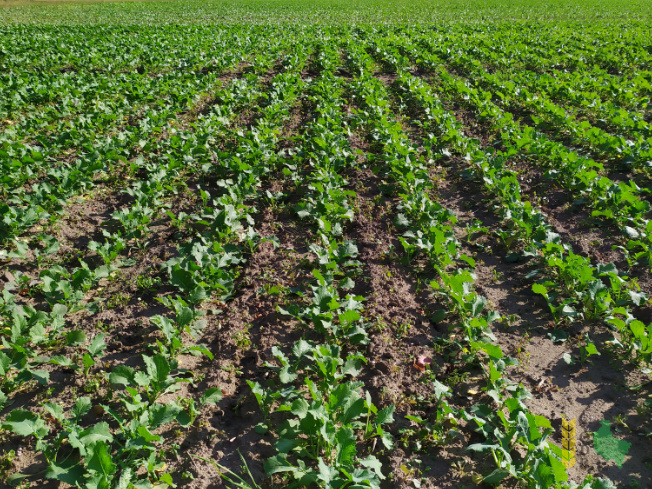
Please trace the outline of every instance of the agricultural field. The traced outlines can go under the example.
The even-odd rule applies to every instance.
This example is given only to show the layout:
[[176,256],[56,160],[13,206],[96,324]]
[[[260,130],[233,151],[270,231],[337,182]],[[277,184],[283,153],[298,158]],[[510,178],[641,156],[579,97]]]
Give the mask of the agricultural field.
[[119,489],[236,487],[609,489],[652,487],[652,144],[652,2],[468,1],[289,1],[47,2],[0,0],[0,457],[0,487]]

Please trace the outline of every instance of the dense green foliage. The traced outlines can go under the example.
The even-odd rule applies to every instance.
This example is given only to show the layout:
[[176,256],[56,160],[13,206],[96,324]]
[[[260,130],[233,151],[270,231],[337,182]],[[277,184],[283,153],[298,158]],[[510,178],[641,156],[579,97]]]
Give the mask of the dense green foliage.
[[117,24],[121,25],[140,24],[190,24],[195,25],[218,24],[327,24],[405,24],[444,23],[531,22],[602,22],[624,21],[645,24],[651,16],[649,0],[633,0],[625,3],[615,0],[597,0],[589,2],[578,0],[410,0],[391,1],[381,0],[205,0],[98,3],[90,2],[56,2],[31,5],[27,2],[0,12],[0,21],[13,23],[60,24]]

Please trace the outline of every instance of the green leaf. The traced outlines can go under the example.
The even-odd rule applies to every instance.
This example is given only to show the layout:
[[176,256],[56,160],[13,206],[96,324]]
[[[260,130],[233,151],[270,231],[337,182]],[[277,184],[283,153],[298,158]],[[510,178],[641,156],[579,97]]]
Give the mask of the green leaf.
[[113,384],[120,384],[126,386],[135,384],[135,370],[131,367],[123,365],[119,365],[113,369],[109,376],[109,382]]
[[554,474],[552,468],[544,463],[538,463],[534,472],[534,478],[537,482],[539,487],[553,487],[555,482]]
[[600,354],[597,349],[593,343],[587,343],[585,350],[588,356],[593,355],[600,355]]
[[544,286],[540,284],[536,283],[532,285],[532,289],[534,293],[540,294],[546,296],[548,293],[548,289]]
[[318,467],[319,471],[318,475],[318,479],[326,483],[325,487],[333,487],[331,482],[337,479],[339,473],[338,470],[325,464],[321,457],[318,460]]
[[71,411],[74,418],[79,418],[83,416],[89,412],[92,406],[91,398],[87,397],[80,397],[75,403]]
[[354,356],[349,356],[346,360],[342,368],[342,373],[345,375],[349,375],[353,377],[357,377],[360,373],[362,369],[362,359],[358,357]]
[[29,475],[20,473],[14,473],[7,477],[6,481],[8,485],[13,487],[20,486],[23,481],[29,477]]
[[100,422],[81,432],[79,436],[79,439],[86,448],[100,442],[112,443],[113,437],[110,432],[109,425],[105,422]]
[[499,360],[503,357],[503,353],[500,346],[488,343],[472,343],[473,346],[477,346],[486,352],[491,359],[495,360]]
[[535,426],[539,428],[545,428],[552,429],[552,427],[551,423],[546,417],[538,415],[533,415],[533,418]]
[[43,404],[44,409],[51,414],[53,418],[60,422],[63,422],[65,418],[63,408],[61,405],[52,402],[48,402]]
[[488,484],[497,484],[504,479],[510,475],[509,471],[501,469],[495,469],[495,470],[485,477],[484,477],[482,481]]
[[640,236],[638,231],[635,229],[629,226],[625,226],[624,229],[625,232],[629,238],[636,239]]
[[359,462],[364,466],[368,468],[372,469],[379,479],[383,480],[386,477],[382,473],[381,469],[382,469],[382,462],[372,455],[370,455],[364,459],[360,459]]
[[297,416],[301,419],[305,418],[307,414],[310,407],[308,403],[303,399],[299,398],[301,399],[297,399],[292,403],[291,410],[292,413]]
[[356,441],[356,437],[352,428],[348,427],[339,429],[336,435],[336,460],[338,465],[343,466],[351,464],[356,453],[355,443]]
[[440,383],[435,379],[434,381],[433,379],[433,385],[435,389],[435,395],[436,399],[440,400],[443,396],[447,396],[450,395],[450,388],[445,385]]
[[617,486],[612,482],[608,479],[597,478],[592,482],[591,489],[617,489]]
[[163,425],[174,421],[176,417],[181,410],[181,407],[175,403],[169,403],[167,404],[155,404],[150,407],[149,410],[150,425],[153,430]]
[[85,343],[87,338],[85,332],[77,330],[73,330],[66,334],[66,346],[79,346]]
[[130,487],[133,475],[133,471],[130,467],[126,467],[122,472],[119,480],[117,485],[115,489],[129,489]]
[[56,317],[62,317],[67,313],[68,309],[65,305],[58,303],[52,306],[51,315],[53,318]]
[[388,450],[392,450],[394,446],[393,438],[392,437],[391,433],[384,431],[383,431],[381,435],[381,441],[384,447]]
[[629,294],[631,300],[636,306],[640,306],[644,304],[647,300],[647,296],[645,293],[641,292],[631,291],[630,289]]
[[304,356],[314,350],[314,346],[310,343],[302,339],[293,345],[292,351],[293,355],[299,360]]
[[222,391],[218,388],[213,387],[208,389],[202,396],[201,401],[200,401],[202,405],[209,404],[214,405],[218,403],[222,398]]
[[89,451],[91,454],[90,458],[87,458],[86,463],[87,467],[90,471],[94,471],[107,477],[109,477],[115,472],[116,468],[111,458],[109,447],[102,441],[94,445]]
[[141,387],[147,387],[151,385],[151,383],[155,382],[155,379],[153,379],[144,372],[143,371],[139,371],[134,374],[134,380],[135,384]]
[[410,221],[404,214],[398,213],[395,217],[393,222],[396,227],[399,228],[408,228],[410,225]]
[[104,341],[105,335],[101,333],[93,337],[90,344],[87,348],[88,352],[93,356],[95,356],[107,347]]
[[163,355],[159,354],[152,358],[143,354],[143,359],[145,363],[147,372],[150,378],[155,381],[161,383],[167,380],[171,370],[170,368],[170,364],[166,358]]
[[95,361],[90,354],[86,353],[85,352],[82,358],[82,363],[85,369],[90,369],[94,364],[95,366]]
[[395,410],[395,405],[389,405],[379,411],[375,418],[375,423],[380,424],[386,424],[393,423],[394,419],[393,414]]
[[568,474],[565,467],[562,462],[555,457],[551,455],[548,457],[550,464],[556,483],[566,482],[568,479]]
[[55,462],[51,462],[46,471],[45,476],[48,479],[55,479],[73,486],[77,486],[83,484],[85,471],[83,467],[79,464],[75,464],[65,463],[58,466]]
[[213,353],[204,345],[200,344],[198,345],[192,345],[187,347],[187,351],[194,356],[198,356],[205,355],[208,359],[213,360],[214,356]]
[[487,444],[478,443],[467,446],[467,450],[468,450],[482,453],[500,448],[500,445],[494,444]]
[[15,409],[8,414],[2,426],[2,428],[10,431],[20,436],[26,437],[32,435],[36,436],[38,438],[42,438],[48,434],[49,430],[43,420],[35,414],[30,411],[21,409]]
[[297,441],[293,439],[281,438],[276,442],[275,446],[278,452],[287,454],[297,445]]
[[360,315],[359,313],[353,310],[348,310],[340,314],[338,318],[341,324],[344,326],[359,320],[361,316]]
[[174,286],[178,288],[183,292],[189,292],[193,290],[196,286],[193,277],[191,273],[185,270],[179,268],[176,266],[171,270],[170,277],[170,283]]
[[356,397],[352,397],[348,399],[344,407],[343,412],[339,420],[344,424],[346,424],[353,420],[357,419],[361,414],[365,412],[365,403],[363,399],[358,396]]
[[181,411],[180,411],[176,417],[176,421],[183,427],[187,428],[188,427],[192,424],[192,418],[188,412],[183,410]]
[[277,456],[271,457],[264,462],[264,468],[267,475],[270,476],[277,473],[286,472],[294,472],[296,468],[287,461],[287,454],[278,454]]
[[158,442],[162,440],[161,436],[156,435],[152,433],[144,426],[139,426],[137,430],[138,435],[147,443],[149,443]]
[[44,386],[47,386],[49,382],[50,372],[45,370],[39,370],[41,369],[37,370],[30,370],[30,372],[33,378],[40,384]]
[[206,299],[207,295],[208,297],[206,290],[201,286],[196,286],[192,291],[189,296],[189,300],[194,304],[197,304],[201,302]]
[[447,316],[447,311],[443,309],[439,309],[433,313],[430,319],[433,323],[438,323],[444,320]]
[[562,343],[568,339],[568,333],[562,330],[556,329],[552,329],[554,330],[547,334],[548,338],[555,343]]

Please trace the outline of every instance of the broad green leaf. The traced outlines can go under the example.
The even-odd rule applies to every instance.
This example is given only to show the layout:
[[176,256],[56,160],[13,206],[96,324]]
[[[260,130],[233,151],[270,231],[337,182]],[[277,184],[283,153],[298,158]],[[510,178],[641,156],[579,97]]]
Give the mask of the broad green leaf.
[[548,458],[556,483],[566,482],[568,479],[568,474],[565,467],[562,462],[555,457],[551,455]]
[[139,426],[137,430],[138,435],[147,443],[149,443],[158,442],[162,440],[162,436],[156,435],[152,433],[144,426]]
[[131,367],[123,365],[119,365],[113,369],[113,370],[109,375],[109,382],[115,384],[119,384],[127,386],[135,384],[134,375],[135,377],[135,370]]
[[149,410],[150,428],[155,429],[163,425],[174,421],[176,417],[181,410],[181,407],[175,403],[170,403],[166,404],[155,404],[150,407]]
[[540,284],[536,283],[532,285],[532,289],[534,293],[540,294],[544,296],[548,294],[548,289],[544,286]]
[[433,379],[433,385],[435,389],[435,398],[439,400],[444,396],[450,395],[450,388],[439,382],[435,379],[434,381]]
[[379,479],[383,480],[386,477],[382,473],[382,462],[372,455],[370,455],[364,459],[360,459],[359,462],[364,466],[368,468],[372,469]]
[[351,464],[356,453],[355,442],[357,440],[352,428],[346,427],[338,430],[336,437],[337,444],[336,445],[336,460],[338,465],[343,466]]
[[7,414],[5,421],[2,425],[2,428],[12,432],[20,436],[26,437],[32,435],[36,436],[38,438],[42,438],[49,433],[49,429],[43,420],[35,414],[30,411],[21,409],[16,409]]
[[106,443],[101,441],[97,443],[89,450],[90,456],[86,461],[86,465],[88,469],[104,476],[109,477],[115,472],[116,468],[115,464],[114,464],[110,455],[110,450]]
[[49,413],[50,413],[53,418],[60,422],[63,422],[65,418],[64,411],[62,406],[56,403],[52,402],[48,402],[43,404],[44,409]]
[[337,478],[339,473],[337,469],[329,466],[323,461],[321,457],[318,460],[318,468],[319,472],[317,478],[327,484],[325,487],[332,487],[331,483]]
[[17,472],[8,476],[6,479],[6,481],[8,485],[13,487],[20,486],[23,481],[29,477],[29,476],[30,475]]
[[189,427],[192,423],[193,420],[188,412],[184,410],[183,410],[178,413],[176,417],[176,421],[183,427]]
[[145,363],[147,372],[150,378],[154,381],[160,382],[164,382],[168,377],[170,373],[170,364],[166,358],[163,355],[159,354],[154,357],[149,357],[143,354],[143,359]]
[[510,472],[506,470],[500,469],[496,469],[488,475],[481,480],[488,484],[493,484],[491,485],[497,484],[509,476]]
[[66,346],[78,346],[83,345],[86,341],[86,334],[82,331],[77,330],[73,330],[66,334]]
[[93,356],[96,356],[100,352],[106,348],[106,345],[104,341],[105,334],[101,333],[93,337],[90,344],[87,348],[88,352]]
[[212,387],[214,388],[210,388],[202,395],[201,402],[202,405],[209,404],[216,405],[222,398],[222,391],[218,388]]
[[389,424],[394,422],[393,414],[395,410],[395,405],[389,405],[379,411],[375,418],[375,423],[380,424]]
[[264,462],[264,468],[267,475],[270,476],[277,473],[286,472],[294,472],[296,469],[291,463],[287,461],[287,454],[278,454],[278,455],[271,457]]
[[50,376],[50,372],[45,370],[39,370],[41,369],[37,370],[30,370],[30,372],[33,378],[40,384],[44,386],[48,386]]
[[100,442],[105,442],[110,444],[113,440],[113,437],[110,432],[109,425],[105,422],[100,422],[81,432],[79,436],[79,439],[86,448]]
[[344,424],[346,424],[358,418],[361,414],[365,412],[365,404],[364,400],[358,396],[349,398],[344,406],[342,415],[340,416],[339,421]]
[[302,419],[306,416],[310,407],[308,403],[303,399],[300,398],[295,400],[292,404],[291,408],[291,412],[295,415]]
[[284,438],[280,438],[276,443],[275,446],[278,452],[286,454],[290,452],[297,444],[297,440]]

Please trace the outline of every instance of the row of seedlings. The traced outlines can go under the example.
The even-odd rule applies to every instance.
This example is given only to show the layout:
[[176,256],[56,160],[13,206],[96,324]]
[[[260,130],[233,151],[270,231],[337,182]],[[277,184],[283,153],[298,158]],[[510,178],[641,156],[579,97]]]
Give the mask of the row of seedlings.
[[[438,320],[455,317],[455,326],[463,330],[463,345],[475,356],[484,358],[483,368],[487,384],[483,389],[495,405],[480,403],[467,410],[457,410],[446,402],[444,397],[450,394],[449,389],[434,379],[434,387],[438,401],[436,422],[442,424],[445,419],[465,420],[476,425],[476,431],[485,437],[486,441],[468,446],[469,450],[492,455],[497,468],[483,478],[484,482],[495,484],[510,476],[526,482],[531,487],[569,487],[566,470],[561,460],[561,449],[547,440],[553,430],[549,420],[532,413],[524,403],[531,395],[524,387],[509,380],[506,375],[506,367],[517,364],[517,360],[505,355],[497,344],[489,325],[501,317],[496,311],[488,310],[488,301],[473,288],[475,261],[462,253],[454,232],[455,214],[430,199],[429,192],[433,187],[428,171],[428,164],[406,134],[390,109],[391,103],[386,89],[378,80],[367,74],[358,79],[354,89],[362,111],[361,120],[367,127],[373,139],[383,142],[383,149],[379,158],[390,176],[401,190],[396,222],[406,230],[400,240],[407,254],[423,253],[438,278],[430,283],[434,295],[446,306],[435,314]],[[516,456],[521,447],[527,451],[525,457]],[[590,477],[584,484],[588,488],[592,485]],[[357,56],[365,57],[360,51]]]
[[358,349],[369,342],[362,317],[364,298],[341,293],[354,287],[353,278],[359,265],[355,259],[358,252],[355,242],[344,238],[346,223],[353,219],[352,192],[345,189],[347,182],[340,173],[355,166],[356,158],[350,146],[347,121],[342,111],[343,80],[333,75],[340,62],[339,52],[325,39],[319,44],[316,58],[320,75],[310,86],[308,94],[315,106],[313,120],[306,125],[297,155],[297,166],[309,164],[310,172],[298,177],[297,184],[307,191],[295,208],[297,216],[309,224],[317,241],[309,246],[318,266],[312,272],[315,281],[304,298],[308,303],[291,305],[280,311],[297,319],[307,331],[308,339],[299,340],[288,355],[276,346],[272,351],[280,367],[269,365],[278,375],[265,386],[248,381],[266,420],[257,428],[260,433],[272,432],[278,437],[274,445],[278,453],[264,462],[267,476],[284,474],[290,487],[300,487],[315,484],[321,487],[362,487],[379,488],[384,477],[380,460],[370,453],[363,459],[358,450],[367,450],[369,440],[379,438],[385,448],[392,448],[392,439],[385,426],[393,421],[393,405],[378,410],[361,381],[355,381],[367,360]]

